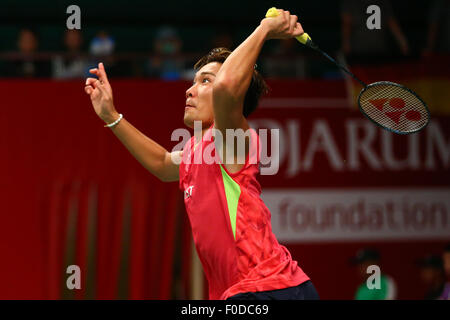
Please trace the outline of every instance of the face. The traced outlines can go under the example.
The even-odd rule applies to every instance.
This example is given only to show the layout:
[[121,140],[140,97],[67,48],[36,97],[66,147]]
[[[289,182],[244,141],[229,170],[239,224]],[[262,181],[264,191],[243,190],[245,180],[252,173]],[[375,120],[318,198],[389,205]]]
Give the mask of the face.
[[20,34],[18,42],[18,46],[21,52],[30,53],[28,52],[33,52],[36,50],[37,46],[37,40],[34,34],[31,32],[27,30],[23,30]]
[[212,88],[218,72],[222,64],[217,62],[212,62],[202,67],[196,74],[194,78],[193,84],[186,92],[186,104],[184,116],[184,124],[190,128],[194,128],[194,121],[202,121],[202,128],[208,128],[213,123],[214,119],[212,96]]
[[437,272],[436,269],[429,267],[425,267],[421,269],[421,273],[420,273],[423,283],[427,285],[432,285],[434,282],[437,276]]
[[82,39],[81,34],[78,30],[68,30],[65,35],[65,43],[68,49],[72,50],[76,50],[80,49],[82,43]]
[[359,264],[358,265],[358,273],[360,278],[362,279],[366,279],[370,274],[367,273],[367,270],[369,266],[373,265],[377,265],[380,264],[376,261],[365,261]]

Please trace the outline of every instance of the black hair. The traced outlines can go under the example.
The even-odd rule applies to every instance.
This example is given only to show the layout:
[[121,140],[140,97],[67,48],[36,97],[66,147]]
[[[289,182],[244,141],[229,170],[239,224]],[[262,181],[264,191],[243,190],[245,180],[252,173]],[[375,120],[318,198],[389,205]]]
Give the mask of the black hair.
[[[256,69],[256,64],[255,66],[250,84],[245,96],[243,110],[243,115],[247,118],[257,107],[260,99],[262,95],[268,93],[268,87],[266,83],[261,75]],[[216,48],[211,50],[208,54],[204,56],[194,65],[194,69],[198,70],[204,66],[209,63],[214,62],[224,63],[225,61],[231,53],[229,49],[221,47],[222,48]]]

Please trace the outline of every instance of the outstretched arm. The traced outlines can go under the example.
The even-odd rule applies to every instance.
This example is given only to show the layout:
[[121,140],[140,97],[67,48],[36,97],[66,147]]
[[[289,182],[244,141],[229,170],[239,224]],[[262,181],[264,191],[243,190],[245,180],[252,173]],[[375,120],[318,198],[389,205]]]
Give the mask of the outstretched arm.
[[255,63],[259,55],[265,41],[269,39],[283,39],[295,37],[303,34],[303,30],[295,15],[290,15],[289,11],[278,10],[280,14],[276,17],[263,19],[260,24],[255,30],[242,44],[238,46],[226,60],[221,67],[217,75],[213,85],[213,101],[215,121],[215,128],[221,130],[225,137],[225,130],[229,128],[233,129],[240,128],[245,129],[246,123],[243,113],[243,105],[245,96],[251,81]]
[[[175,155],[169,152],[157,143],[143,134],[124,118],[118,124],[111,128],[112,131],[135,158],[150,172],[164,182],[175,181],[179,179],[179,166],[174,163],[171,158]],[[85,91],[90,97],[95,111],[100,118],[106,123],[111,123],[119,118],[119,114],[116,110],[113,103],[112,89],[109,83],[103,63],[100,63],[98,67],[90,70],[91,73],[96,75],[100,79],[91,78],[87,78],[86,82]]]

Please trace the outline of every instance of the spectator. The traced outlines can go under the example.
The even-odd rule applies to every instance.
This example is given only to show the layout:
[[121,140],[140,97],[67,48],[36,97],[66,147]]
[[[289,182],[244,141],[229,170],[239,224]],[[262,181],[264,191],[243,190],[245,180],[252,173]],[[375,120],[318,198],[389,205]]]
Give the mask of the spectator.
[[424,51],[424,55],[428,55],[434,52],[446,53],[450,53],[450,1],[446,0],[434,0],[431,5],[429,15],[429,24],[427,42],[427,46]]
[[418,265],[421,270],[420,274],[422,281],[427,287],[427,291],[423,299],[430,300],[435,300],[439,298],[442,294],[444,289],[445,283],[445,273],[444,271],[442,257],[438,255],[428,255],[418,261]]
[[37,54],[39,43],[36,32],[28,28],[24,28],[19,31],[17,42],[17,46],[18,50],[13,57],[13,61],[7,64],[5,70],[5,75],[12,77],[22,77],[26,78],[45,77],[50,77],[50,66],[49,62],[43,59],[38,59]]
[[440,299],[445,300],[450,300],[450,242],[445,248],[442,257],[444,268],[445,273],[446,277],[446,281],[447,281],[441,294]]
[[115,42],[113,38],[105,31],[101,30],[97,34],[92,40],[90,44],[90,53],[93,55],[101,57],[106,56],[112,55],[114,52],[115,46]]
[[389,276],[383,273],[380,274],[380,289],[375,288],[371,289],[367,286],[367,278],[371,275],[367,273],[368,267],[372,265],[380,266],[380,255],[378,251],[370,248],[365,248],[358,251],[355,257],[351,258],[351,263],[357,266],[359,276],[362,281],[357,290],[355,296],[355,300],[394,300],[397,296],[397,287],[394,280]]
[[67,30],[64,34],[64,42],[65,50],[64,54],[58,55],[54,58],[52,62],[53,70],[53,77],[58,79],[79,78],[85,76],[88,68],[88,64],[86,60],[82,55],[82,45],[83,41],[81,31],[75,29],[73,30]]
[[[394,16],[390,1],[386,0],[342,0],[341,6],[342,32],[342,50],[350,62],[364,62],[375,61],[388,58],[393,55],[388,42],[388,27],[396,40],[403,55],[409,55],[409,45],[397,21]],[[367,20],[369,16],[366,12],[369,5],[376,5],[380,7],[381,13],[381,29],[368,30],[367,26]]]
[[108,68],[110,77],[126,76],[130,74],[131,68],[129,64],[126,60],[120,60],[114,55],[116,46],[116,43],[114,37],[104,30],[100,30],[96,35],[91,41],[89,50],[90,54],[96,58],[94,61],[90,61],[89,65],[93,66],[98,64],[98,62],[103,62]]
[[182,41],[177,32],[173,27],[165,26],[158,30],[153,44],[155,55],[148,60],[147,70],[149,77],[158,77],[167,80],[176,80],[181,78],[185,69],[183,57],[180,56],[182,47]]

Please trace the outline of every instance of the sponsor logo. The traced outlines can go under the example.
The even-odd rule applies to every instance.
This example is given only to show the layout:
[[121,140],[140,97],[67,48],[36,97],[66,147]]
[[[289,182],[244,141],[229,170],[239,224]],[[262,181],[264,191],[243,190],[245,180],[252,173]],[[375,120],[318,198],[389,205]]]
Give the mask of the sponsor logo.
[[189,186],[184,192],[184,199],[187,199],[191,197],[192,195],[192,193],[194,186]]

